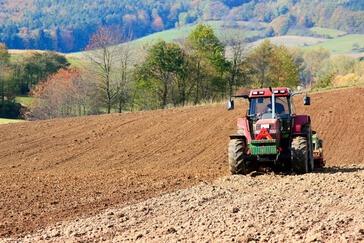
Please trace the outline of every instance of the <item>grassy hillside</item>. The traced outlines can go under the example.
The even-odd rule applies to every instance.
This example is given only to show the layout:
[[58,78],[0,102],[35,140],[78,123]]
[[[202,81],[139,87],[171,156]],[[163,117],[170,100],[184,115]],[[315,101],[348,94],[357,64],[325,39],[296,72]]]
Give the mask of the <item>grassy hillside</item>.
[[334,53],[340,54],[355,53],[359,53],[364,52],[364,35],[354,34],[356,35],[347,35],[328,40],[322,43],[315,45],[315,47],[322,47],[328,49]]
[[318,27],[314,27],[310,29],[311,32],[317,35],[327,38],[336,38],[347,34],[346,32],[335,29],[325,28]]
[[10,49],[9,51],[10,57],[11,62],[21,61],[23,59],[32,55],[36,53],[41,53],[45,51],[39,50],[24,50],[14,49]]
[[24,120],[7,119],[1,118],[0,119],[0,125],[14,123],[24,122]]
[[33,100],[33,98],[32,97],[24,96],[17,96],[16,98],[16,102],[17,102],[26,107],[28,107],[32,104]]
[[[212,26],[217,36],[222,40],[228,40],[233,38],[244,39],[252,47],[257,45],[266,39],[268,39],[277,45],[284,45],[290,47],[313,48],[322,47],[331,51],[335,54],[344,54],[356,57],[364,56],[364,35],[358,34],[346,34],[345,32],[333,29],[323,28],[311,28],[310,36],[296,35],[287,35],[272,37],[266,37],[267,30],[270,26],[263,22],[259,22],[239,21],[232,25],[222,21],[207,21],[203,23]],[[128,43],[134,51],[134,56],[135,62],[141,61],[146,48],[159,40],[163,40],[168,42],[173,41],[179,41],[186,38],[195,26],[194,24],[155,33]],[[70,53],[67,56],[71,63],[78,66],[82,64],[82,59],[85,58],[85,52]],[[323,38],[324,35],[328,38]]]
[[[264,36],[264,31],[266,30],[267,24],[262,22],[254,23],[256,22],[241,21],[235,22],[234,25],[230,25],[222,21],[205,21],[204,23],[211,26],[214,30],[217,36],[221,39],[227,39],[235,37],[244,38],[258,38]],[[134,41],[134,43],[142,44],[145,43],[149,43],[159,39],[167,41],[173,41],[186,38],[195,26],[196,25],[188,25],[180,27],[152,34]]]
[[252,43],[252,46],[255,46],[259,44],[263,41],[267,39],[271,41],[273,44],[280,45],[284,45],[290,47],[299,47],[310,46],[318,44],[326,41],[326,39],[316,37],[296,36],[290,35],[286,35],[288,36],[281,36],[268,38],[262,39]]

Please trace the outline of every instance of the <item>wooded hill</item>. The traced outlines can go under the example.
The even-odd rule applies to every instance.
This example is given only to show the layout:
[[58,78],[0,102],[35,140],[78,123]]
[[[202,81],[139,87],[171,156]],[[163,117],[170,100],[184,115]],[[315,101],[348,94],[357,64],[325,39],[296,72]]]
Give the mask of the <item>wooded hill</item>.
[[55,50],[63,52],[70,52],[83,50],[89,42],[91,36],[101,27],[110,27],[116,29],[121,36],[132,36],[138,38],[156,32],[198,22],[215,20],[224,21],[237,28],[239,21],[259,22],[265,24],[264,37],[284,35],[289,32],[301,35],[312,35],[311,27],[321,27],[337,29],[349,33],[364,33],[364,2],[360,0],[325,0],[321,1],[303,0],[198,0],[191,1],[187,0],[166,1],[146,0],[80,0],[76,1],[62,0],[0,0],[0,42],[4,42],[10,49],[32,49]]

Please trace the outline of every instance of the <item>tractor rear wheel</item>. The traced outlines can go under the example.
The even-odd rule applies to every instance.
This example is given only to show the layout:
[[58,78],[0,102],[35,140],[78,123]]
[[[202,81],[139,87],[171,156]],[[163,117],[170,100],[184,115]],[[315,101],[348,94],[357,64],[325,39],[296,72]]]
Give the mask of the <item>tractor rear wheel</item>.
[[292,168],[294,172],[302,174],[304,173],[308,173],[310,168],[309,163],[309,158],[308,149],[309,151],[308,145],[308,141],[306,137],[303,137],[300,136],[293,138],[291,148],[291,161]]
[[248,165],[246,159],[247,144],[246,143],[244,139],[231,139],[229,143],[228,153],[230,170],[233,175],[236,174],[247,174],[251,172],[251,170]]

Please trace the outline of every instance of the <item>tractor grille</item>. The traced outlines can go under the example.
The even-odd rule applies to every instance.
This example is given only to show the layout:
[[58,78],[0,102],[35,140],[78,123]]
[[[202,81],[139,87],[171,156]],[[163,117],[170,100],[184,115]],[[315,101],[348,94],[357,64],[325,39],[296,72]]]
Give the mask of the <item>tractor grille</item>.
[[254,155],[273,155],[277,154],[277,149],[276,140],[252,140],[251,144],[250,145],[251,154]]

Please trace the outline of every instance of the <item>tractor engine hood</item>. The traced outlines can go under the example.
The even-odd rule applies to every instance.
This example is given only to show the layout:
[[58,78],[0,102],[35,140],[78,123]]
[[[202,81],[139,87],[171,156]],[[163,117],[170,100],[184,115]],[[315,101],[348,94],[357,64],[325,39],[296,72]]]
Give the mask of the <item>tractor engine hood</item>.
[[259,119],[254,125],[254,129],[253,127],[254,132],[254,136],[256,140],[270,139],[274,139],[279,140],[280,138],[280,121],[277,119]]

